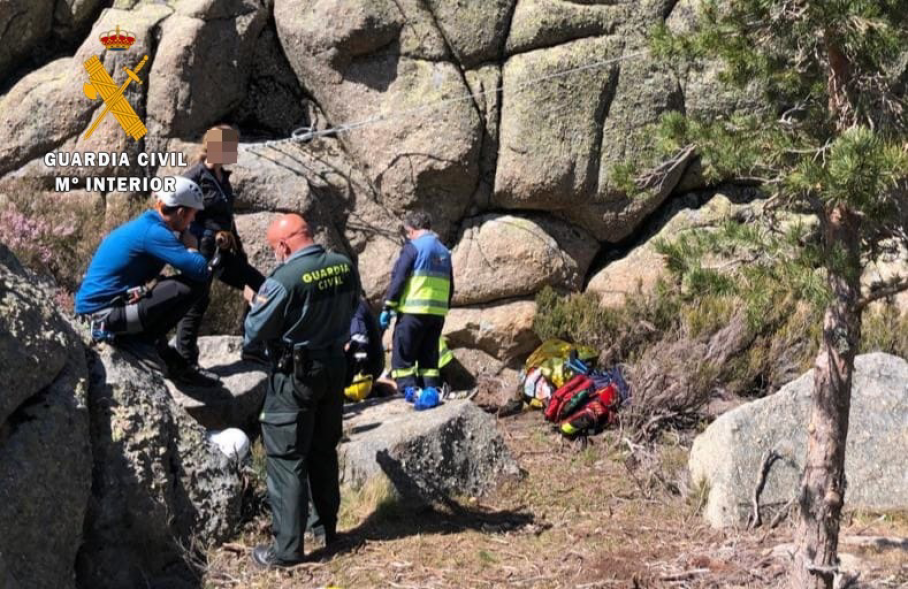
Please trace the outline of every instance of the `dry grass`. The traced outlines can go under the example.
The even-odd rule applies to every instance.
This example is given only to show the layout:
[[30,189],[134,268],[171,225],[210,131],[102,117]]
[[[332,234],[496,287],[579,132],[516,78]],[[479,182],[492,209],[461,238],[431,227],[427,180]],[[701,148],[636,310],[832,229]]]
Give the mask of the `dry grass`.
[[[419,511],[406,510],[381,484],[345,496],[340,520],[347,539],[347,552],[330,556],[307,538],[307,551],[319,560],[288,571],[259,572],[249,565],[249,549],[268,539],[269,519],[261,513],[234,543],[211,552],[204,587],[270,589],[295,587],[388,588],[500,588],[723,587],[769,588],[783,583],[786,563],[772,549],[791,540],[791,529],[785,524],[773,531],[715,531],[706,526],[697,512],[703,507],[701,491],[686,481],[687,439],[665,432],[653,448],[628,443],[620,432],[610,431],[586,443],[569,443],[547,429],[536,412],[498,421],[502,434],[527,475],[523,480],[505,482],[492,496],[462,499],[458,505]],[[845,524],[844,535],[871,534],[889,536],[908,533],[908,519],[857,514]],[[899,579],[900,569],[891,551],[866,549],[873,573],[862,581]]]

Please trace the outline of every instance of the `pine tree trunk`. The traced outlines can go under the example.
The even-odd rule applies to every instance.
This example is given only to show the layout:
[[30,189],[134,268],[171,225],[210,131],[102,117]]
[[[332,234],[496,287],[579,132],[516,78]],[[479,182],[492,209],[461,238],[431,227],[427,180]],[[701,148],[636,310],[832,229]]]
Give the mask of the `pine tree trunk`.
[[790,579],[792,589],[832,589],[836,564],[840,518],[846,487],[844,466],[855,355],[860,344],[861,318],[857,305],[860,294],[860,219],[842,206],[830,211],[826,219],[825,236],[830,286],[834,298],[825,311],[822,345],[815,364],[813,408],[808,428],[808,447],[799,499],[800,519],[797,531],[795,560]]

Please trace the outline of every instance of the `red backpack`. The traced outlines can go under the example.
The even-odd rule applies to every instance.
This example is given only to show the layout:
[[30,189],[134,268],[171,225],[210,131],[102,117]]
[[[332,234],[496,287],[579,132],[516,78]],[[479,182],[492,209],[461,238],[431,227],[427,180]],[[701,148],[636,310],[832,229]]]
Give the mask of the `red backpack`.
[[544,412],[545,420],[550,421],[560,421],[588,402],[595,392],[594,381],[587,376],[581,374],[574,377],[557,390],[550,398]]
[[597,391],[591,400],[578,410],[567,416],[560,424],[560,431],[567,436],[572,436],[582,433],[598,432],[600,429],[617,421],[617,407],[619,403],[619,388],[614,382]]

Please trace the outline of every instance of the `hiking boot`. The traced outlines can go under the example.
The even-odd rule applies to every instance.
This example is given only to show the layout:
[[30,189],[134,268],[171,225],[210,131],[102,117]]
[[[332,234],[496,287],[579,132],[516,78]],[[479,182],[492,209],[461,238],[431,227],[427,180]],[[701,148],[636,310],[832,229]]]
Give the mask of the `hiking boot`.
[[189,386],[205,388],[220,386],[220,378],[217,374],[196,365],[189,365],[176,371],[171,371],[169,378],[175,383]]
[[197,366],[200,353],[198,345],[194,343],[188,349],[181,346],[177,336],[172,336],[167,342],[168,347],[175,351],[188,364]]
[[262,569],[277,568],[285,568],[294,566],[306,562],[303,557],[290,561],[278,559],[274,551],[273,546],[259,545],[254,548],[251,554],[251,559],[255,567]]

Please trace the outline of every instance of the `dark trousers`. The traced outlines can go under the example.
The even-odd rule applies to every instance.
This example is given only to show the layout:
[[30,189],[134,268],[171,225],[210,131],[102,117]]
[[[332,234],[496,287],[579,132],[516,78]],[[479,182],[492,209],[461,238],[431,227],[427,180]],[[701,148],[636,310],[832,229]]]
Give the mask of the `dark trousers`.
[[346,370],[344,356],[339,355],[330,358],[309,360],[300,378],[277,371],[272,372],[261,418],[263,443],[266,451],[267,483],[273,518],[274,550],[280,560],[292,561],[303,557],[303,535],[308,515],[308,494],[311,487],[312,500],[327,533],[333,535],[336,530],[340,499],[337,447],[342,435],[343,387]]
[[[177,350],[181,356],[192,364],[196,364],[198,360],[197,340],[199,335],[204,315],[210,303],[210,297],[211,281],[205,285],[203,295],[191,307],[179,323],[177,332],[176,343]],[[222,255],[222,266],[223,270],[219,277],[222,282],[236,289],[242,290],[247,285],[257,292],[266,278],[261,273],[249,264],[247,258],[243,255],[235,255],[224,251]]]
[[[183,276],[177,276],[159,281],[144,298],[135,304],[114,307],[105,319],[106,330],[114,334],[133,334],[139,339],[152,343],[164,337],[197,302],[208,289],[207,282],[194,282]],[[137,314],[140,326],[136,327],[135,318]]]
[[439,342],[444,324],[444,317],[435,315],[402,314],[396,322],[393,338],[392,367],[392,377],[396,380],[399,392],[404,392],[406,387],[441,387],[441,380],[438,366],[439,352]]

